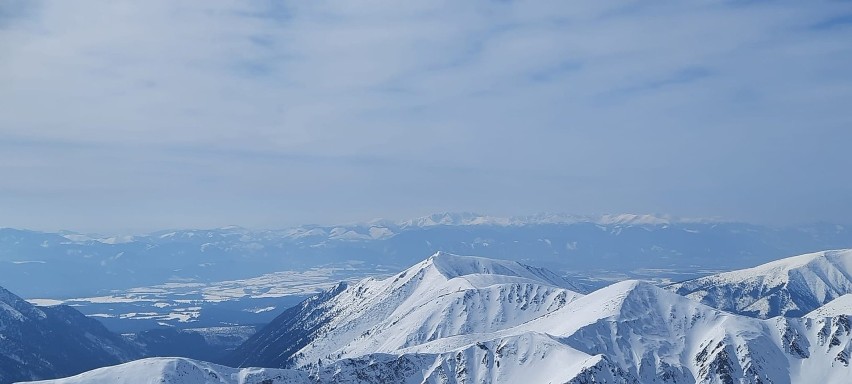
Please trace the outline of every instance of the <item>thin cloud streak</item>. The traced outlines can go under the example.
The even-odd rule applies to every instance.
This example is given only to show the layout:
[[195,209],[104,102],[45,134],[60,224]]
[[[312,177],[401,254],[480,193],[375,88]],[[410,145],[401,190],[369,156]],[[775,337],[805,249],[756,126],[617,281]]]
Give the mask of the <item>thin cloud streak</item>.
[[844,15],[852,14],[852,4],[840,2],[546,2],[266,2],[79,1],[6,2],[0,11],[0,192],[1,225],[47,229],[92,229],[102,231],[188,226],[284,226],[306,222],[354,221],[375,217],[401,218],[442,210],[484,211],[500,215],[555,211],[583,213],[662,212],[682,216],[711,216],[778,224],[818,220],[843,221],[852,214],[852,182],[841,175],[852,165],[844,143],[852,142],[848,101],[852,99],[852,31]]

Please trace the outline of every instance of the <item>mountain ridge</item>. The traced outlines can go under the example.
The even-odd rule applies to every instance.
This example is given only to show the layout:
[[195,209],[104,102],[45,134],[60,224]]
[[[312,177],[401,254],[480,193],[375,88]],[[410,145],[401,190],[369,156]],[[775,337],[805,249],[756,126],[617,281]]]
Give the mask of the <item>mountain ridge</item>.
[[742,270],[726,272],[671,285],[667,289],[717,308],[732,312],[765,318],[782,315],[787,316],[802,316],[838,297],[852,292],[852,249],[841,249],[816,252],[783,259]]
[[[202,383],[212,377],[223,383],[387,383],[437,383],[456,384],[474,382],[509,383],[522,381],[585,384],[598,382],[636,384],[705,383],[709,384],[748,383],[802,384],[813,382],[849,382],[852,378],[849,366],[852,349],[852,314],[843,313],[846,297],[835,303],[836,310],[799,318],[776,317],[763,319],[726,312],[643,281],[626,280],[583,295],[552,284],[547,275],[514,262],[439,253],[385,279],[368,278],[354,284],[340,284],[289,309],[236,350],[230,361],[243,369],[234,369],[203,362],[169,359],[167,363],[186,367],[163,372],[153,368],[146,377],[186,377],[175,384]],[[88,381],[86,374],[52,384],[104,383],[131,372],[121,367],[97,371],[105,381]],[[778,264],[794,268],[808,265],[808,257],[789,259],[764,270],[775,271]],[[149,364],[166,364],[160,359]],[[134,368],[146,363],[131,363]]]
[[118,335],[111,333],[98,322],[67,306],[36,307],[0,286],[0,369],[0,382],[6,383],[12,381],[65,376],[95,368],[141,357],[141,351],[135,346]]
[[[568,301],[552,310],[537,313],[521,321],[494,328],[478,328],[463,332],[435,333],[427,328],[426,337],[416,337],[422,333],[419,323],[400,320],[390,315],[388,326],[358,328],[364,331],[359,337],[338,342],[334,336],[325,335],[305,344],[320,343],[322,347],[286,364],[290,368],[306,369],[337,364],[342,361],[371,361],[376,354],[389,354],[407,359],[414,356],[436,356],[439,360],[455,355],[456,380],[478,380],[488,376],[495,382],[512,382],[496,367],[510,364],[499,351],[505,351],[506,345],[521,345],[523,340],[533,340],[544,348],[537,350],[541,359],[550,359],[557,354],[567,354],[577,361],[593,361],[595,368],[586,367],[567,376],[552,371],[548,379],[569,382],[593,382],[596,374],[585,375],[577,372],[605,372],[608,382],[651,383],[695,382],[709,383],[748,382],[803,383],[816,376],[835,381],[852,379],[852,371],[848,370],[848,350],[852,350],[852,338],[847,330],[850,316],[845,314],[817,319],[778,318],[765,320],[729,313],[642,281],[622,281]],[[415,277],[435,259],[429,258],[394,278]],[[414,312],[417,318],[429,318],[429,314],[441,313],[441,306],[432,306],[424,313]],[[420,303],[438,302],[441,290],[435,289],[430,297],[421,297]],[[349,306],[340,306],[336,313],[346,312]],[[445,324],[452,324],[453,315],[445,318]],[[489,273],[496,269],[478,269]],[[369,338],[378,339],[382,342],[370,342]],[[311,351],[310,347],[294,354]],[[370,289],[361,293],[370,296]],[[528,356],[522,353],[513,357]]]
[[[258,363],[289,367],[300,362],[311,362],[333,353],[342,357],[370,350],[389,351],[404,347],[410,343],[472,331],[470,327],[499,328],[521,321],[531,314],[553,310],[582,295],[563,287],[570,285],[554,275],[516,262],[453,255],[445,253],[438,253],[400,273],[383,280],[369,278],[352,285],[342,285],[322,295],[322,299],[309,299],[299,307],[287,311],[278,318],[290,319],[299,314],[305,316],[302,324],[313,324],[311,329],[300,329],[307,333],[279,334],[273,326],[260,331],[236,351],[231,363],[244,365]],[[277,355],[264,357],[260,340],[302,340],[312,335],[321,335],[327,342],[325,346],[308,343],[288,356]],[[412,327],[409,333],[390,335],[383,339],[377,335],[402,324]],[[289,320],[277,320],[273,323],[291,324],[289,329],[296,330]],[[370,340],[382,340],[383,346],[373,344]],[[323,304],[315,308],[314,303],[325,300]],[[474,308],[491,309],[482,313]],[[282,349],[289,349],[279,343],[275,343]],[[511,310],[520,307],[520,314]],[[506,316],[509,312],[519,317]]]

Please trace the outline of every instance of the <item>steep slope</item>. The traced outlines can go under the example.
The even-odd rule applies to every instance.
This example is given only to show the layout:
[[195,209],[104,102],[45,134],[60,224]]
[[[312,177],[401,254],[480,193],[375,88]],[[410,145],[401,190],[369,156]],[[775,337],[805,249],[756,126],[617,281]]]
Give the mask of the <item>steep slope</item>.
[[[826,310],[800,318],[759,319],[725,312],[644,282],[625,280],[583,296],[553,284],[561,282],[543,271],[512,263],[477,258],[438,254],[387,280],[366,280],[351,286],[344,285],[312,298],[280,317],[243,346],[236,357],[245,366],[288,367],[284,369],[233,369],[180,359],[167,359],[146,370],[106,369],[99,371],[104,382],[131,374],[141,377],[168,378],[177,383],[194,383],[179,378],[235,383],[328,383],[506,383],[527,382],[660,384],[665,383],[761,383],[765,384],[852,383],[852,369],[848,366],[852,355],[852,316],[844,314],[845,298]],[[65,383],[93,382],[76,379]]]
[[[486,260],[439,254],[386,281],[369,280],[315,297],[272,324],[242,352],[244,365],[285,366],[309,370],[332,366],[358,367],[372,364],[377,368],[403,360],[418,366],[425,380],[433,376],[458,380],[510,382],[519,375],[541,374],[544,379],[565,382],[598,381],[656,383],[692,382],[711,383],[805,383],[817,374],[828,382],[852,381],[852,371],[845,366],[851,337],[845,332],[843,316],[826,319],[758,319],[728,313],[639,281],[626,281],[568,300],[555,299],[553,287],[542,283],[542,272],[533,277],[526,276],[514,265],[505,271]],[[595,361],[586,366],[559,371],[539,361]],[[306,319],[316,327],[306,332],[296,326]],[[519,290],[528,279],[539,279],[534,288]],[[524,349],[531,339],[541,348]],[[251,359],[250,355],[275,357],[269,360]],[[504,352],[524,350],[510,357]],[[522,295],[506,295],[513,289]],[[290,328],[276,328],[286,323]]]
[[848,315],[852,316],[852,292],[839,297],[805,315],[805,317],[813,318],[828,317],[834,317],[840,315]]
[[397,275],[383,280],[367,279],[351,286],[343,284],[321,295],[316,296],[285,312],[241,346],[227,362],[234,365],[284,367],[315,362],[321,359],[337,359],[379,352],[392,352],[402,348],[454,335],[492,332],[517,325],[558,309],[580,296],[568,282],[548,271],[513,262],[438,253]]
[[260,384],[284,383],[299,384],[309,382],[306,373],[297,371],[269,369],[237,369],[200,361],[184,358],[148,358],[119,365],[97,369],[75,376],[61,379],[40,381],[36,383],[73,384],[134,384],[142,382],[153,383],[186,384],[203,384],[207,383]]
[[833,250],[802,255],[779,260],[752,268],[713,275],[672,285],[667,288],[677,293],[713,307],[735,313],[762,318],[768,318],[781,315],[792,317],[801,316],[841,296],[852,292],[852,250]]
[[778,383],[789,382],[787,359],[773,341],[771,328],[759,320],[728,314],[700,304],[646,283],[625,281],[589,294],[556,313],[526,325],[527,329],[545,329],[571,347],[591,355],[604,355],[617,366],[639,379],[643,383],[700,382],[767,382]]
[[[422,354],[405,353],[401,356],[435,356],[435,360],[423,375],[426,382],[479,383],[518,383],[525,382],[534,383],[557,382],[569,384],[591,382],[624,383],[638,383],[634,377],[613,364],[605,356],[590,356],[574,349],[545,334],[529,332],[476,342],[454,350],[444,351],[434,354]],[[593,377],[594,381],[588,380]]]
[[223,384],[318,384],[327,383],[350,384],[383,384],[388,383],[411,384],[460,384],[476,382],[483,383],[558,382],[568,384],[604,383],[619,384],[639,384],[637,380],[613,365],[603,356],[590,357],[541,335],[526,335],[521,337],[480,343],[471,347],[439,354],[406,354],[402,355],[376,354],[354,359],[342,359],[326,365],[311,364],[299,369],[245,368],[239,369],[183,358],[149,358],[115,366],[98,369],[68,378],[33,382],[41,384],[133,384],[141,382],[180,384],[203,384],[213,382]]
[[[680,382],[801,383],[819,382],[836,383],[852,381],[852,370],[848,366],[849,353],[852,349],[849,316],[843,315],[827,318],[778,318],[763,320],[727,313],[698,303],[646,283],[622,282],[590,294],[552,315],[553,319],[572,318],[585,320],[545,326],[564,338],[566,344],[589,354],[602,353],[623,369],[635,375],[644,383]],[[589,318],[598,320],[577,328],[576,323],[588,322]],[[531,322],[530,327],[539,327]]]
[[290,369],[235,369],[182,359],[150,360],[148,369],[141,362],[101,370],[57,383],[83,383],[120,382],[128,377],[162,378],[178,384],[214,381],[224,383],[469,383],[474,382],[497,383],[537,382],[584,383],[741,383],[801,384],[815,382],[840,383],[852,381],[852,369],[848,367],[852,340],[849,317],[844,315],[814,319],[778,318],[763,320],[723,312],[645,283],[628,281],[599,290],[527,322],[490,332],[461,334],[443,337],[385,353],[375,352],[341,359],[325,358]]
[[34,306],[8,291],[0,287],[0,383],[22,380],[59,377],[77,373],[139,357],[137,349],[121,337],[110,332],[95,320],[86,317],[71,307],[63,306],[38,308]]
[[790,365],[791,376],[795,382],[843,383],[852,382],[852,369],[849,365],[852,354],[852,315],[839,315],[828,317],[783,318],[779,317],[766,321],[775,322],[776,338],[788,356],[794,357]]

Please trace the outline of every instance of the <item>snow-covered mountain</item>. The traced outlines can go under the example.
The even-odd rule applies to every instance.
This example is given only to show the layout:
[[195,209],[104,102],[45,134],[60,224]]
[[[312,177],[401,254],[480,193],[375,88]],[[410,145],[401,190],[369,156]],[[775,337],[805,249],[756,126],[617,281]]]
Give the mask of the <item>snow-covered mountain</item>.
[[[184,358],[148,358],[120,365],[98,369],[68,378],[33,382],[43,384],[130,384],[145,383],[200,384],[214,383],[227,384],[322,384],[326,383],[349,384],[364,383],[387,384],[434,384],[445,383],[450,384],[474,382],[545,383],[559,377],[570,378],[558,381],[569,384],[606,383],[636,383],[636,381],[623,381],[619,375],[624,373],[610,366],[605,359],[599,357],[590,359],[542,336],[523,338],[514,342],[502,341],[503,354],[516,357],[519,352],[529,357],[528,361],[511,358],[506,359],[500,377],[491,377],[487,371],[473,372],[466,371],[469,364],[481,358],[482,351],[497,347],[494,343],[486,343],[476,349],[470,348],[456,352],[443,354],[401,355],[378,354],[365,359],[345,359],[323,366],[314,365],[307,369],[235,368]],[[543,359],[544,355],[552,358]]]
[[342,284],[287,311],[238,349],[231,360],[239,365],[272,367],[235,369],[186,359],[149,359],[98,370],[53,383],[123,383],[134,377],[183,384],[208,382],[235,383],[505,383],[528,382],[593,383],[852,383],[849,361],[852,354],[852,314],[848,313],[847,295],[802,318],[779,317],[764,319],[728,313],[641,281],[623,281],[584,295],[571,290],[575,287],[547,271],[512,262],[438,253],[402,272],[384,280],[368,279],[352,285]]
[[[232,361],[243,366],[255,365],[293,368],[313,373],[332,367],[345,382],[382,382],[378,373],[404,369],[414,375],[413,382],[513,382],[534,376],[538,382],[703,383],[773,383],[850,382],[852,375],[848,362],[852,344],[849,314],[830,313],[828,317],[758,319],[724,312],[641,281],[624,281],[582,296],[558,286],[538,273],[525,276],[520,273],[529,269],[514,266],[504,273],[505,262],[439,254],[387,280],[366,280],[352,286],[342,285],[283,314],[238,350]],[[525,283],[534,289],[516,289]],[[512,290],[524,295],[502,294]]]
[[752,268],[728,272],[696,279],[669,286],[670,290],[716,308],[731,312],[764,318],[779,316],[802,316],[841,296],[852,293],[852,250],[831,250],[782,259]]
[[848,315],[852,314],[852,293],[848,293],[835,299],[805,315],[805,317],[813,318],[828,317],[834,317],[840,315]]
[[98,367],[114,364],[141,356],[137,348],[118,335],[111,333],[95,320],[86,317],[75,309],[66,306],[44,307],[36,307],[5,289],[0,288],[0,383],[7,383],[12,381],[59,377],[77,373]]
[[[496,283],[486,287],[527,283],[565,290],[546,281],[538,271],[480,259],[438,255],[387,281],[365,281],[351,287],[341,287],[307,301],[298,313],[286,313],[281,316],[303,316],[297,323],[308,324],[309,331],[296,327],[257,341],[248,353],[277,354],[288,369],[258,368],[235,369],[181,358],[146,359],[48,383],[131,383],[140,379],[181,384],[214,382],[227,383],[506,383],[529,382],[596,383],[845,383],[852,380],[849,358],[852,347],[852,322],[848,314],[764,320],[726,313],[640,281],[625,281],[573,299],[548,310],[539,310],[555,302],[515,297],[496,309],[494,300],[486,309],[464,306],[463,295],[444,301],[454,284],[475,295],[482,295],[483,284],[464,285],[461,280]],[[432,315],[445,316],[448,303],[485,313],[462,317],[473,329],[463,332],[437,330],[425,312],[417,315],[421,320],[402,315],[410,310],[429,307]],[[282,349],[279,340],[303,342],[298,349]],[[368,309],[381,311],[374,317]],[[268,327],[281,327],[281,321]],[[500,282],[505,277],[514,282]]]
[[300,384],[308,382],[307,374],[299,371],[271,369],[236,369],[201,361],[184,358],[147,358],[119,365],[97,369],[72,377],[54,380],[37,381],[36,383],[75,384],[127,384],[150,383],[189,384],[222,383],[257,384],[277,384],[281,383]]
[[314,297],[287,311],[237,349],[229,363],[244,366],[290,367],[329,358],[338,359],[370,353],[389,353],[434,340],[460,335],[486,333],[518,325],[557,310],[581,296],[570,283],[548,271],[514,262],[438,253],[399,274],[383,280],[367,279],[353,285],[341,284],[326,293]]
[[[626,372],[623,378],[643,383],[668,383],[691,382],[714,383],[803,383],[810,379],[797,371],[804,357],[786,352],[783,335],[790,326],[799,329],[799,322],[777,324],[752,318],[730,314],[702,305],[649,284],[635,281],[624,281],[590,294],[549,317],[540,319],[525,326],[529,329],[544,330],[568,345],[591,356],[602,355],[614,365]],[[830,372],[833,380],[851,377],[845,365],[834,364],[829,358],[815,358],[815,365]],[[850,342],[847,334],[844,343]]]

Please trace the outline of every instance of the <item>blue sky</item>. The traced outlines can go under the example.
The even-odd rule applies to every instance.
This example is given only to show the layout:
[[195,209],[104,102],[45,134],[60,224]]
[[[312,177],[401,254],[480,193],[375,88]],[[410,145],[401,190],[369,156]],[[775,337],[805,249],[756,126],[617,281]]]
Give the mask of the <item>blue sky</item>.
[[630,212],[733,219],[780,225],[815,221],[852,222],[852,161],[848,150],[852,138],[852,1],[656,1],[417,1],[285,2],[111,1],[3,1],[0,12],[0,226],[111,232],[237,224],[252,227],[282,227],[302,223],[330,223],[417,216],[438,211],[476,211],[498,215],[562,212],[584,214]]

